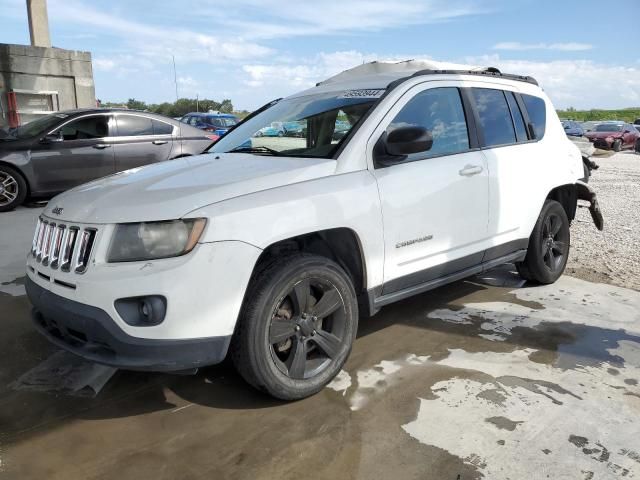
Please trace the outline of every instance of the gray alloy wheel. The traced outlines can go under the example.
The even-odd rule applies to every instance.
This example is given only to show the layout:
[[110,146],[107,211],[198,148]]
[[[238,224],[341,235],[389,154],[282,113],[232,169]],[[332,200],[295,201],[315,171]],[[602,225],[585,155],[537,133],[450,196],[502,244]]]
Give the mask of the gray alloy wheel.
[[298,379],[310,378],[323,371],[338,353],[344,336],[345,324],[345,314],[344,303],[336,286],[329,282],[319,278],[308,278],[297,282],[288,294],[277,302],[270,321],[268,342],[272,359],[280,371],[291,378]]
[[309,254],[299,253],[273,260],[256,274],[247,290],[244,306],[232,341],[231,350],[232,359],[238,371],[247,382],[255,387],[283,400],[296,400],[317,393],[337,375],[347,359],[357,332],[358,310],[355,292],[349,276],[339,265],[327,258]]
[[23,202],[26,196],[26,184],[22,176],[16,171],[8,166],[0,165],[0,212],[12,210]]
[[568,259],[570,246],[570,224],[563,206],[555,200],[546,200],[529,240],[527,254],[524,261],[516,264],[517,269],[521,276],[527,280],[542,284],[549,284],[555,282],[563,273]]

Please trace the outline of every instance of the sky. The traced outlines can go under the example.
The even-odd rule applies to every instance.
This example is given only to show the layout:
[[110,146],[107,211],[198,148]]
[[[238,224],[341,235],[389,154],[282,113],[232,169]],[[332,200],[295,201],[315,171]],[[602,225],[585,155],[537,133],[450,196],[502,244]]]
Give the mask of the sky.
[[[96,97],[104,101],[125,101],[131,97],[151,103],[176,100],[172,55],[175,59],[179,97],[221,99],[230,98],[237,109],[252,110],[275,98],[292,94],[343,70],[373,60],[428,59],[499,67],[503,72],[534,75],[558,108],[613,108],[640,107],[640,0],[615,0],[615,8],[601,0],[281,0],[270,2],[255,0],[48,0],[49,21],[53,47],[92,52]],[[29,36],[25,0],[0,0],[0,43],[29,44]]]

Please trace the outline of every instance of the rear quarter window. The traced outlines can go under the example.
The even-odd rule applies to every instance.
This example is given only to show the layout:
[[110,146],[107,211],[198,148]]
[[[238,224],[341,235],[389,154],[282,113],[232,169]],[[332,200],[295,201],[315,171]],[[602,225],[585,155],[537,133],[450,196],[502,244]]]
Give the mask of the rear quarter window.
[[147,117],[130,115],[117,115],[118,136],[136,136],[153,135],[153,128],[151,119]]
[[154,134],[157,135],[168,135],[172,134],[173,130],[173,126],[167,123],[160,121],[156,120],[152,120],[153,130]]
[[526,108],[529,118],[529,120],[532,125],[535,135],[537,141],[544,137],[546,125],[546,108],[545,101],[541,98],[530,95],[522,94],[521,96]]

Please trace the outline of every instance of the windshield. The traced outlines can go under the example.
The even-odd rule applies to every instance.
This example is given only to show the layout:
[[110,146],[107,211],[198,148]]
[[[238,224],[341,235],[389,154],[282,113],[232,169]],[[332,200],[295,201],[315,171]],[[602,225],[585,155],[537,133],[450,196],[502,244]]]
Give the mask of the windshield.
[[324,93],[282,100],[271,107],[245,122],[220,139],[211,149],[211,153],[247,152],[256,154],[301,157],[331,158],[349,132],[362,118],[382,94],[384,89]]
[[69,116],[63,113],[57,113],[53,114],[50,114],[20,126],[11,133],[15,138],[20,139],[29,138],[48,131],[58,125],[63,120]]
[[597,126],[596,125],[595,131],[602,132],[618,132],[622,131],[622,125],[616,124],[601,124]]

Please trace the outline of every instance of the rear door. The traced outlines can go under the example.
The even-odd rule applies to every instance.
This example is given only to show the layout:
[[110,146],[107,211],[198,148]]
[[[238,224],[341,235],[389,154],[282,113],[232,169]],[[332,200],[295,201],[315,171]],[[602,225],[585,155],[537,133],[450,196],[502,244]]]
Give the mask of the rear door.
[[172,148],[174,126],[169,123],[143,115],[120,113],[116,115],[117,135],[114,145],[116,170],[121,171],[167,160],[170,156]]
[[[60,192],[85,182],[111,174],[115,172],[114,150],[113,145],[114,122],[112,114],[90,114],[70,120],[51,132],[47,138],[52,139],[45,142],[35,144],[31,150],[31,159],[39,192]],[[53,140],[57,136],[58,141]]]
[[[478,120],[478,133],[489,168],[490,210],[489,235],[492,240],[484,260],[487,261],[523,248],[527,248],[531,224],[537,217],[541,206],[535,200],[546,196],[540,192],[546,188],[547,182],[541,182],[540,177],[546,170],[545,162],[553,159],[546,159],[538,141],[543,137],[546,122],[543,99],[538,99],[542,104],[542,120],[539,111],[534,112],[534,105],[530,111],[535,118],[527,116],[527,110],[520,94],[499,88],[475,88],[470,88],[470,96],[473,100]],[[528,132],[527,123],[531,123],[532,129]],[[536,104],[535,108],[539,108],[538,101],[532,100]],[[552,174],[552,170],[546,174]]]

